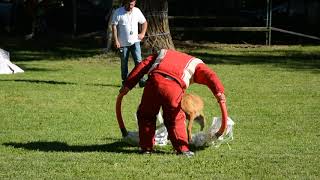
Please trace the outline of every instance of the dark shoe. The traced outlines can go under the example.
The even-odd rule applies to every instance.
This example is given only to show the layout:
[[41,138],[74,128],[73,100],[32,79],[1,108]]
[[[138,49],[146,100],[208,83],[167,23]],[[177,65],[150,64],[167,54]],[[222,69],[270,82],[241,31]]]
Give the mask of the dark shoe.
[[189,150],[190,151],[186,151],[179,153],[182,155],[188,157],[186,158],[190,158],[194,156],[194,153],[193,152]]
[[153,152],[153,150],[140,150],[139,154],[147,155],[151,155]]
[[139,87],[142,88],[145,86],[146,82],[147,81],[142,81],[142,79],[139,83]]

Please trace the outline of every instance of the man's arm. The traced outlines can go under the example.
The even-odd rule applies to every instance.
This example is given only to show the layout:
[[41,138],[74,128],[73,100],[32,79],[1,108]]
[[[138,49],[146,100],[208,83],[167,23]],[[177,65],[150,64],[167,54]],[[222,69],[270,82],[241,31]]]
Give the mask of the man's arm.
[[118,37],[117,33],[118,35],[117,30],[117,25],[112,25],[112,29],[114,40],[114,44],[117,49],[120,48],[120,44],[118,38]]
[[145,35],[147,28],[148,24],[146,20],[142,25],[142,28],[140,34],[138,34],[138,37],[141,41],[145,36]]

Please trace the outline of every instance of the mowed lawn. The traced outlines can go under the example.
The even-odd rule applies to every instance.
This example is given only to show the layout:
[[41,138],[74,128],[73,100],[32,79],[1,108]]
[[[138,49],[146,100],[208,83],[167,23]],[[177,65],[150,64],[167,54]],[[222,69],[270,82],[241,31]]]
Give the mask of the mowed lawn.
[[[11,53],[11,61],[24,69],[25,73],[9,75],[0,75],[0,179],[178,179],[320,179],[320,173],[320,118],[320,46],[270,46],[203,44],[195,44],[187,46],[177,46],[179,50],[187,52],[204,60],[218,75],[225,86],[229,115],[234,121],[234,140],[217,148],[192,149],[197,153],[192,159],[175,155],[171,146],[157,147],[157,153],[150,155],[139,155],[137,147],[130,146],[121,141],[121,134],[115,117],[115,102],[121,84],[119,59],[115,53],[103,54],[98,48],[78,47],[61,44],[56,46],[32,48],[11,42],[2,47]],[[123,100],[123,115],[128,130],[136,131],[137,127],[134,115],[140,100],[143,88],[134,88]],[[205,113],[208,123],[215,116],[220,116],[218,105],[207,87],[194,84],[187,91],[200,95],[205,101]],[[199,126],[195,125],[194,132],[199,131]],[[134,65],[131,60],[130,69]]]

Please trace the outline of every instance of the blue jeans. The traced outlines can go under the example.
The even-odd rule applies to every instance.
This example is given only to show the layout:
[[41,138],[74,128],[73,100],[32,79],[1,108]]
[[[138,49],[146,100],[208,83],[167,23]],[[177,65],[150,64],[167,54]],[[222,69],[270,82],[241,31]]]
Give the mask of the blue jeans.
[[[128,75],[128,64],[129,54],[131,53],[133,59],[135,64],[136,65],[140,63],[142,59],[141,55],[141,51],[140,42],[137,42],[130,46],[125,46],[120,48],[120,52],[121,66],[121,73],[122,81],[123,83],[126,79]],[[141,79],[140,82],[144,80],[142,79]]]

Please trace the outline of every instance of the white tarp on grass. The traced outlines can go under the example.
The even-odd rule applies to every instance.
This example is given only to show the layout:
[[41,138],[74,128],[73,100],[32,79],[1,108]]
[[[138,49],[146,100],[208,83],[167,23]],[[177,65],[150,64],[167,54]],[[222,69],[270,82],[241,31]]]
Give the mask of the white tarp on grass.
[[10,61],[10,56],[9,52],[6,51],[0,48],[0,74],[9,74],[20,73],[24,72],[21,68],[14,64]]
[[[227,123],[227,127],[223,135],[218,138],[212,137],[211,135],[217,133],[221,125],[221,118],[219,117],[213,117],[211,126],[205,131],[201,131],[197,133],[192,135],[192,140],[189,144],[198,147],[207,147],[211,146],[218,147],[222,144],[227,144],[230,145],[227,143],[233,140],[233,131],[234,121],[229,117],[228,116]],[[162,146],[169,144],[170,142],[168,139],[168,133],[163,123],[163,119],[161,113],[159,113],[157,117],[157,119],[160,124],[157,128],[156,130],[155,137],[155,145]],[[134,132],[129,131],[127,136],[123,138],[124,142],[134,146],[138,146],[139,144],[139,135],[138,131]]]

